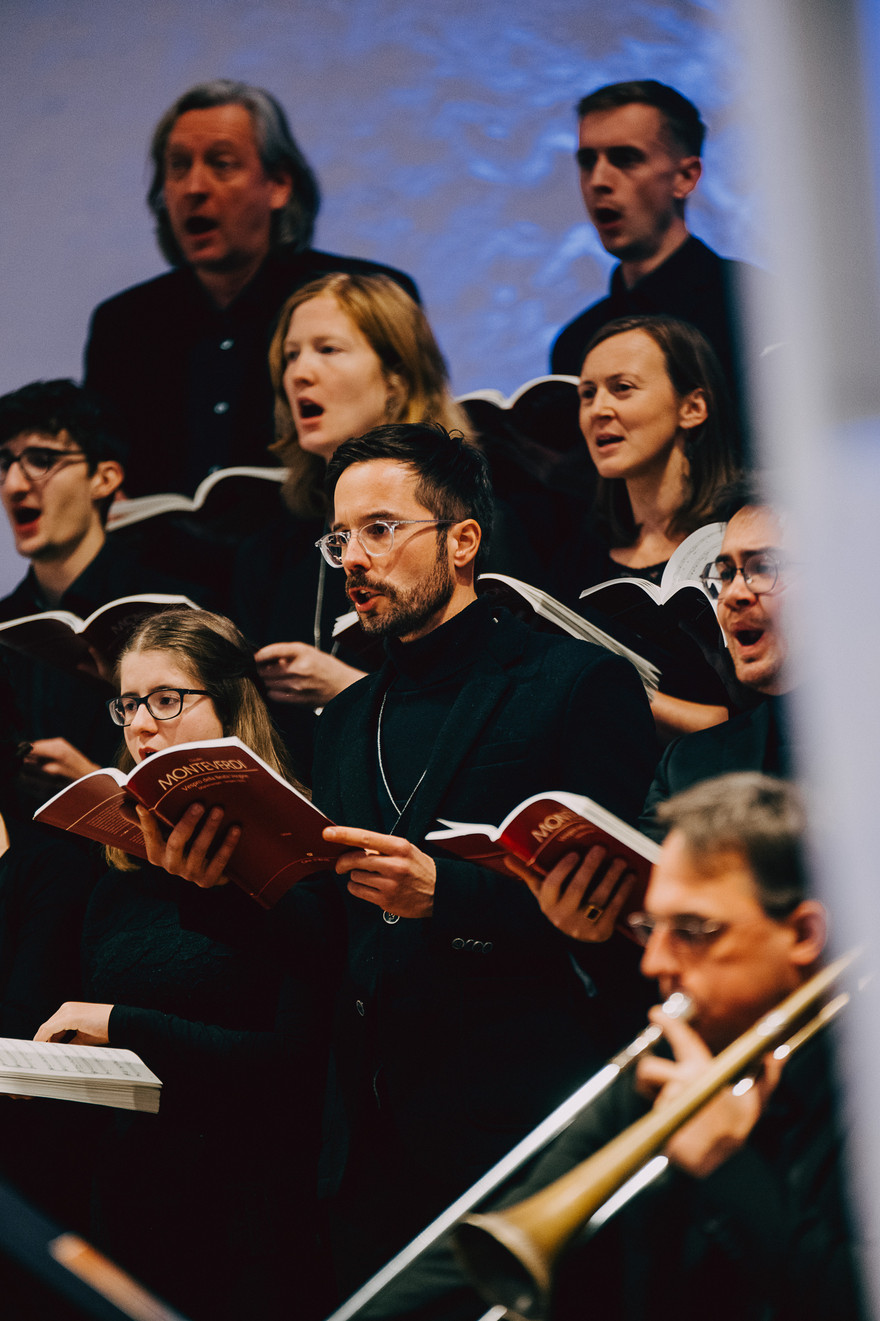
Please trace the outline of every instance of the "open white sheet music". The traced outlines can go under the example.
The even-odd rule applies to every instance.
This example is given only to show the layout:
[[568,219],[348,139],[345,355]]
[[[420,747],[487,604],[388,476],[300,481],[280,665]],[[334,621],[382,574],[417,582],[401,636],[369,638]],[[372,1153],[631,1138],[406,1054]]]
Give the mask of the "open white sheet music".
[[162,1082],[133,1051],[106,1046],[88,1046],[0,1037],[0,1093],[78,1101],[154,1113],[158,1111]]

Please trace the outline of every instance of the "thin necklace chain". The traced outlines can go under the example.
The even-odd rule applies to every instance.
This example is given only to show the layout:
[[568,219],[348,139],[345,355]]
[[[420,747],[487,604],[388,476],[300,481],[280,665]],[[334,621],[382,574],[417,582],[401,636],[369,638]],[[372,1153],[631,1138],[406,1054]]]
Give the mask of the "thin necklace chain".
[[391,791],[384,767],[381,746],[381,739],[382,721],[387,697],[390,690],[390,684],[385,690],[380,707],[377,725],[377,750],[379,767],[383,784],[393,808],[398,814],[397,819],[390,828],[390,834],[396,829],[410,805],[427,773],[428,766],[426,766],[402,808],[398,804]]
[[[314,645],[317,650],[325,650],[322,646],[322,625],[326,570],[327,566],[323,556],[319,556],[319,574],[315,612],[313,622],[313,637]],[[331,640],[331,645],[327,654],[335,656],[338,650],[341,639]]]

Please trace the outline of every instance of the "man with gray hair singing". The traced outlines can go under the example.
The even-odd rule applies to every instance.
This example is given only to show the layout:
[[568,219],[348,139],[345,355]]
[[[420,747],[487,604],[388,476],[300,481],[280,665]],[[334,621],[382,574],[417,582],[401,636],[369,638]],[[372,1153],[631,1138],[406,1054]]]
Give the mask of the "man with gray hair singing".
[[404,273],[369,261],[317,251],[310,246],[321,198],[317,180],[292,134],[282,107],[268,92],[241,82],[219,79],[188,89],[161,118],[153,134],[150,151],[152,177],[147,196],[161,252],[175,269],[103,302],[93,314],[85,355],[85,383],[115,405],[131,449],[124,492],[129,496],[176,490],[190,492],[211,469],[245,463],[267,464],[266,448],[273,438],[273,396],[266,358],[276,315],[289,294],[326,272],[385,273],[418,299],[416,287]]

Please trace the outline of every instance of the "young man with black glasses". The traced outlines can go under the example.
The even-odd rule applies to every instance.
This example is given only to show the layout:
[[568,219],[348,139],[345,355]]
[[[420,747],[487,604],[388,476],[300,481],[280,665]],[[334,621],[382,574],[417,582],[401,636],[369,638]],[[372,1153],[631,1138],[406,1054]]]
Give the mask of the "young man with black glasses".
[[[19,554],[29,561],[29,571],[13,592],[0,601],[0,621],[4,622],[49,610],[67,610],[82,618],[118,597],[151,593],[194,595],[191,584],[142,567],[129,551],[108,544],[105,524],[110,504],[124,479],[125,450],[103,405],[69,379],[32,383],[0,398],[0,496]],[[84,675],[72,675],[2,647],[0,659],[10,673],[25,736],[32,746],[26,765],[28,791],[37,802],[113,758],[117,742],[103,712],[106,686]]]

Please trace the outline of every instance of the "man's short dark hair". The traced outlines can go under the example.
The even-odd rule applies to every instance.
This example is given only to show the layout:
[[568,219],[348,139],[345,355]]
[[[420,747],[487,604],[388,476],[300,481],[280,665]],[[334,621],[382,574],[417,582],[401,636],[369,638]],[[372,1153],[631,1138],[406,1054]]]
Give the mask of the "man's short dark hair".
[[[344,470],[355,464],[387,459],[405,464],[413,470],[418,479],[415,495],[419,502],[438,519],[456,522],[471,518],[479,524],[483,536],[475,564],[476,572],[482,567],[490,543],[494,510],[494,498],[487,461],[481,451],[457,432],[450,432],[437,423],[398,423],[377,427],[359,437],[350,439],[338,448],[328,463],[326,485],[328,497],[331,501],[337,483]],[[445,540],[446,529],[438,529],[438,534]]]
[[777,512],[768,497],[769,484],[765,476],[755,471],[750,471],[734,481],[719,488],[716,497],[716,511],[718,520],[727,523],[739,512],[747,508],[770,508]]
[[604,86],[583,97],[577,105],[577,114],[580,120],[587,114],[615,109],[631,104],[643,104],[655,107],[663,115],[668,133],[685,155],[701,156],[706,128],[695,105],[675,89],[652,79],[622,82]]
[[127,455],[127,447],[120,437],[115,418],[109,406],[99,397],[68,379],[32,382],[0,398],[0,446],[27,432],[54,438],[65,431],[87,457],[90,473],[103,460],[116,460],[124,465]]
[[769,917],[779,920],[789,915],[808,895],[805,849],[806,814],[800,791],[790,782],[755,772],[738,772],[703,781],[677,794],[656,808],[656,819],[670,830],[679,829],[696,864],[720,854],[734,851],[744,858],[752,872],[762,907]]
[[150,147],[153,172],[146,201],[156,220],[156,235],[162,253],[172,265],[182,265],[186,262],[173,234],[164,199],[165,150],[173,125],[185,112],[229,105],[242,105],[250,115],[262,165],[268,175],[289,174],[292,183],[291,194],[286,206],[273,213],[270,245],[293,244],[298,252],[310,246],[321,199],[318,181],[293,135],[283,108],[269,92],[246,83],[225,79],[216,79],[193,87],[183,94],[161,118],[154,131]]

